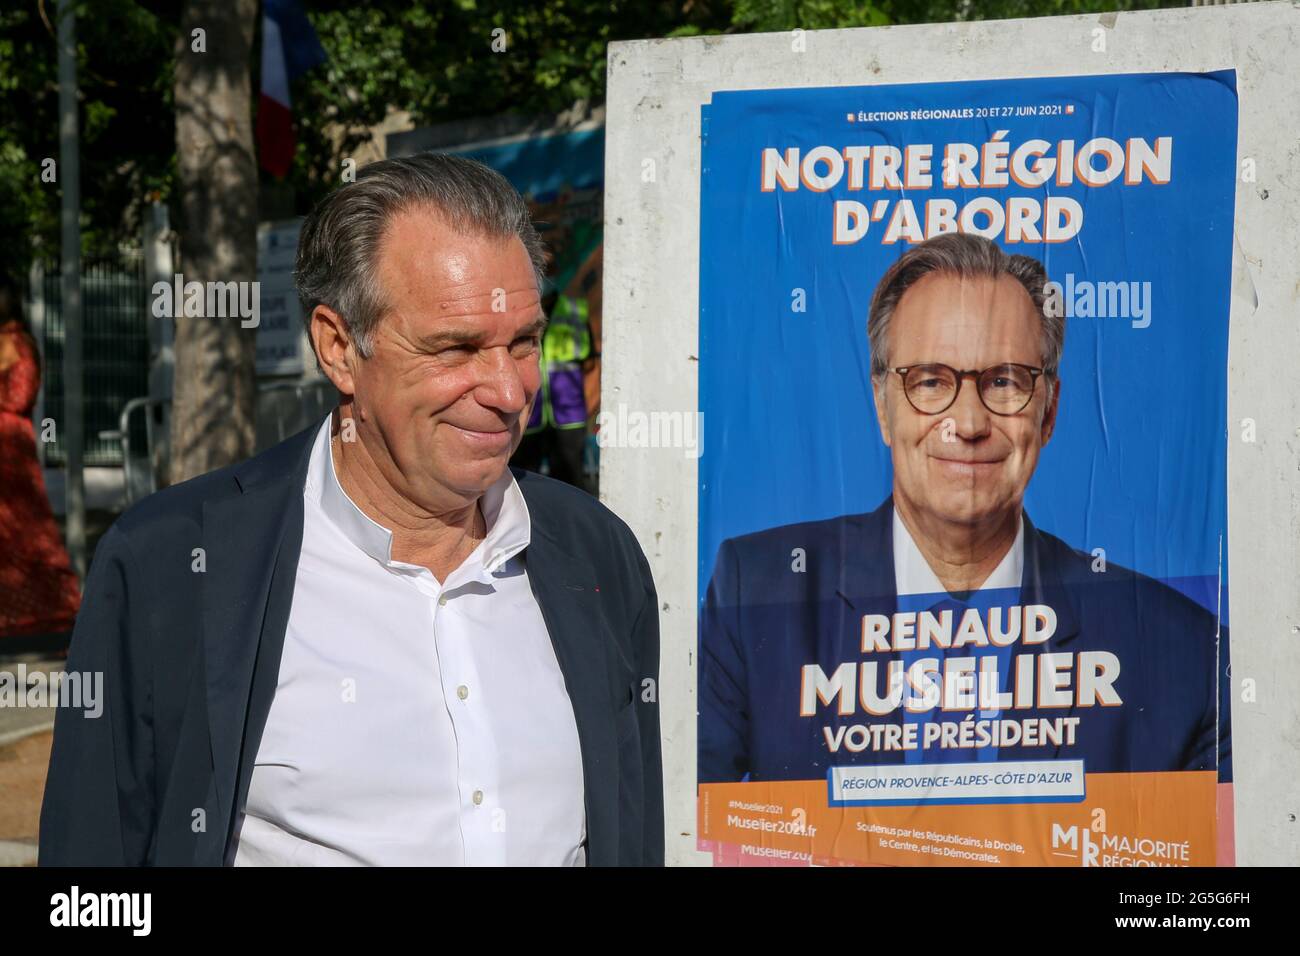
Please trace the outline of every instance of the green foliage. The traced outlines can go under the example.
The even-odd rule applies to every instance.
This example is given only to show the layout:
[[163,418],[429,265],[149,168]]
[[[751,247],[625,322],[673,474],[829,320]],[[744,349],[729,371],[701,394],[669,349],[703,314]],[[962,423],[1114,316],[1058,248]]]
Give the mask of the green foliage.
[[[78,5],[77,35],[83,252],[96,256],[137,240],[141,209],[149,192],[169,188],[175,147],[171,114],[171,35],[168,27],[132,0],[96,0]],[[58,128],[57,6],[52,0],[32,1],[0,11],[0,160],[5,166],[0,180],[0,268],[22,275],[34,255],[58,255],[60,184],[41,181],[42,160],[59,158]]]
[[[943,21],[1079,13],[1176,4],[1178,0],[935,0],[546,0],[375,0],[361,8],[350,0],[314,0],[308,11],[330,59],[327,65],[303,78],[293,92],[299,139],[296,167],[290,177],[301,212],[338,182],[341,163],[369,139],[369,131],[393,109],[407,110],[416,126],[505,113],[532,114],[559,112],[579,100],[602,101],[605,92],[607,44],[615,40],[803,29],[808,30]],[[505,30],[506,50],[493,52],[493,29]]]
[[732,19],[733,25],[742,32],[771,32],[791,30],[797,28],[805,30],[878,26],[896,22],[886,11],[888,2],[872,3],[865,0],[736,0]]
[[[504,113],[535,114],[565,110],[578,100],[600,102],[605,94],[607,44],[615,40],[1083,13],[1176,5],[1178,0],[369,0],[303,0],[329,57],[327,62],[296,82],[292,91],[299,146],[285,189],[300,213],[338,182],[343,158],[355,155],[391,110],[406,111],[417,126]],[[110,252],[117,244],[137,242],[141,210],[152,195],[174,203],[175,143],[172,92],[176,5],[172,0],[82,0],[78,15],[83,246],[88,255]],[[0,12],[0,158],[6,174],[0,178],[0,267],[23,271],[33,250],[51,255],[58,247],[59,187],[40,182],[40,160],[59,156],[55,0],[12,0]],[[505,30],[505,50],[492,49],[495,29]],[[253,56],[253,90],[258,90],[259,45]]]
[[[302,209],[338,182],[341,162],[369,138],[369,129],[383,120],[391,108],[407,111],[417,126],[510,112],[526,115],[562,111],[578,100],[599,101],[605,93],[606,47],[611,40],[665,36],[675,31],[718,32],[730,25],[730,4],[723,2],[644,0],[423,0],[378,0],[361,9],[349,0],[318,0],[308,5],[310,17],[330,58],[327,64],[303,77],[293,91],[299,140],[296,168],[290,177]],[[493,50],[494,30],[504,30],[505,50]]]
[[1005,19],[1063,15],[1072,15],[1186,5],[1178,0],[879,0],[873,3],[866,0],[735,0],[731,24],[739,32],[764,32],[861,27],[879,25]]

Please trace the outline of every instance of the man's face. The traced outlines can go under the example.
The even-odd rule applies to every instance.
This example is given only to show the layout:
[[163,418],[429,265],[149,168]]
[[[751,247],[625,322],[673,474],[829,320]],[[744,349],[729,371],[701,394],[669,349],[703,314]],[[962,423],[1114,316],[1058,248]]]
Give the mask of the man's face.
[[[875,403],[884,442],[890,447],[894,469],[894,492],[915,516],[945,524],[991,526],[1017,512],[1042,447],[1052,435],[1060,383],[1043,377],[1036,382],[1032,398],[1024,411],[1008,416],[993,414],[981,403],[974,376],[964,378],[954,404],[939,414],[918,413],[906,399],[900,375],[890,372],[874,381]],[[988,279],[962,279],[951,274],[931,273],[912,286],[898,303],[888,329],[887,360],[891,368],[941,362],[957,370],[981,370],[996,364],[1013,363],[1042,367],[1042,323],[1024,286],[1010,276]]]
[[476,499],[503,473],[524,432],[531,405],[539,389],[540,334],[544,323],[533,266],[520,240],[459,235],[443,223],[433,209],[413,208],[392,218],[381,245],[375,277],[387,308],[372,337],[372,355],[353,364],[355,413],[364,436],[373,456],[389,483],[410,500],[434,512]]

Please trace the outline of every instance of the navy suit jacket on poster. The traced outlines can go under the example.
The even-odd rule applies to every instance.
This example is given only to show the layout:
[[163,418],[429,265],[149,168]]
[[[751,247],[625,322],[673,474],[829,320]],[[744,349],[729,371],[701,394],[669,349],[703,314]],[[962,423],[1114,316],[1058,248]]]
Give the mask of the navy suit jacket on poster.
[[[293,595],[304,524],[303,491],[317,424],[246,462],[170,487],[143,500],[116,521],[97,548],[71,642],[67,671],[103,673],[104,712],[94,720],[66,707],[59,710],[40,824],[39,860],[42,865],[221,865],[226,862],[275,689]],[[658,604],[648,563],[629,528],[587,493],[535,474],[515,471],[533,523],[531,541],[524,554],[528,577],[551,637],[575,714],[584,774],[588,865],[662,865],[664,849],[662,775],[657,693],[645,694],[643,680],[659,680]],[[193,570],[195,548],[203,548],[206,570]]]
[[[829,750],[824,729],[904,721],[902,706],[884,717],[871,717],[858,704],[848,716],[818,701],[814,716],[800,716],[802,667],[817,664],[828,677],[844,662],[880,661],[877,692],[884,696],[888,660],[900,660],[901,651],[862,653],[863,616],[896,611],[891,497],[874,512],[779,527],[730,539],[720,546],[700,621],[698,782],[825,779],[831,766],[904,763],[902,750]],[[1113,685],[1123,705],[1014,708],[1000,715],[1008,719],[1079,717],[1075,742],[1003,748],[997,760],[1083,759],[1086,772],[1218,771],[1220,782],[1230,781],[1228,631],[1200,605],[1158,581],[1113,564],[1094,572],[1094,558],[1035,528],[1024,515],[1024,569],[1018,603],[1049,605],[1057,615],[1056,632],[1041,645],[1013,645],[1014,654],[1112,652],[1122,665]],[[970,646],[944,652],[949,658],[990,651]],[[961,722],[965,712],[934,718]],[[976,761],[975,750],[965,750],[963,759]]]

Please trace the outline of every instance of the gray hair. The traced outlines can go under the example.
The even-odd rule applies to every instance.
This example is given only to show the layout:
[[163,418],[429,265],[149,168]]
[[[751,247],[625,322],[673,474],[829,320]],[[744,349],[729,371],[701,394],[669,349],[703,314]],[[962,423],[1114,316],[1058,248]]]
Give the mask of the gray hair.
[[382,160],[363,167],[355,181],[338,188],[318,204],[304,222],[299,239],[294,276],[304,324],[310,337],[310,318],[317,305],[326,305],[342,317],[362,358],[371,356],[374,330],[388,307],[376,278],[378,253],[386,229],[393,216],[415,206],[427,205],[437,210],[450,229],[460,234],[519,239],[530,257],[540,292],[545,268],[544,250],[523,198],[502,174],[477,161],[452,155],[428,153],[414,156]]
[[1056,376],[1064,346],[1065,322],[1063,310],[1046,308],[1048,275],[1041,261],[1025,255],[1008,255],[993,241],[980,235],[953,232],[938,235],[916,245],[901,256],[885,273],[877,287],[871,301],[867,328],[873,377],[888,371],[887,340],[889,324],[897,305],[909,288],[929,273],[941,273],[966,278],[996,278],[1008,274],[1024,287],[1042,321],[1042,366],[1047,374]]

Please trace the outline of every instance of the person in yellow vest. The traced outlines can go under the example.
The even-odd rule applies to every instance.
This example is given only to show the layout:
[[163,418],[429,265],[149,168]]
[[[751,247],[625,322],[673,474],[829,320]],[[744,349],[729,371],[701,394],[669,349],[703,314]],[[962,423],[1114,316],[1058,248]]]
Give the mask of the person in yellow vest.
[[538,472],[544,459],[549,462],[549,476],[584,488],[583,456],[587,439],[588,409],[584,386],[584,363],[594,357],[587,299],[559,294],[554,304],[544,336],[541,355],[542,387],[535,401],[525,434],[512,462],[519,467]]

